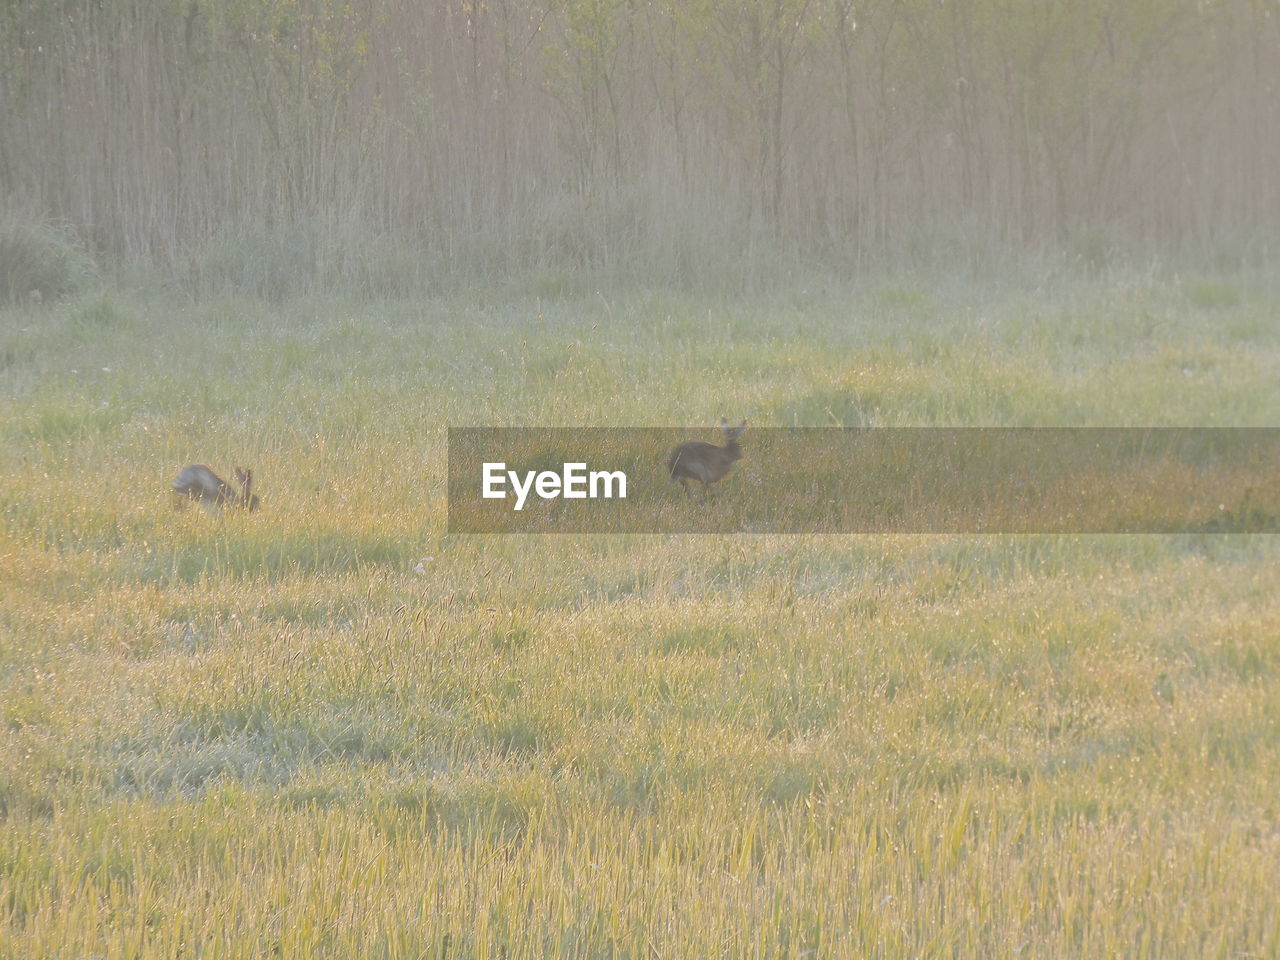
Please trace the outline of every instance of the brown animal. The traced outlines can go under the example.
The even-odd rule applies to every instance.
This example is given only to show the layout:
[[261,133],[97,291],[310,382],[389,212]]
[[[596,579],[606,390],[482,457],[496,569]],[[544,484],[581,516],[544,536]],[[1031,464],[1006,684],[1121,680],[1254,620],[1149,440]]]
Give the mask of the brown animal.
[[677,446],[668,457],[666,463],[672,480],[682,483],[687,496],[691,496],[689,481],[695,480],[703,484],[704,498],[710,486],[722,480],[729,472],[735,462],[742,458],[742,452],[738,441],[747,427],[745,419],[738,427],[731,427],[726,419],[722,418],[720,428],[727,441],[724,447],[701,441],[688,441]]
[[242,488],[239,492],[205,465],[195,464],[184,467],[171,484],[175,497],[175,508],[188,501],[198,501],[203,507],[216,511],[226,504],[232,504],[251,511],[258,507],[259,498],[251,493],[253,478],[252,470],[235,467],[235,475]]

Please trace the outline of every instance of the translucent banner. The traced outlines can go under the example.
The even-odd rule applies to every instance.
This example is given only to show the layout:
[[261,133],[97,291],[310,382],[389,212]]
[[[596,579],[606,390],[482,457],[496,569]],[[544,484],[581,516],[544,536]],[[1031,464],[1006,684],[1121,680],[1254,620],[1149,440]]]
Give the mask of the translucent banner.
[[754,428],[725,424],[721,429],[639,428],[449,428],[448,524],[454,533],[1268,533],[1280,531],[1280,428]]

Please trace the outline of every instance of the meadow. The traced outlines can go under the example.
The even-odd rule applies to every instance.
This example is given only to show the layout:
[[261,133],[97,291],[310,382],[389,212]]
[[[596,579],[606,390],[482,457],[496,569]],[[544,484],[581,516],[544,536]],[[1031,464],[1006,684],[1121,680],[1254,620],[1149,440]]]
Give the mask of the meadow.
[[[709,440],[721,415],[762,425],[1280,426],[1280,275],[1270,270],[1024,268],[997,276],[886,271],[871,276],[793,275],[757,293],[692,292],[550,274],[402,297],[188,295],[161,283],[102,280],[64,298],[0,308],[0,958],[782,958],[1263,958],[1280,953],[1280,544],[1273,535],[991,536],[460,536],[446,533],[446,425],[678,426]],[[258,513],[173,511],[168,482],[185,462],[255,469]]]

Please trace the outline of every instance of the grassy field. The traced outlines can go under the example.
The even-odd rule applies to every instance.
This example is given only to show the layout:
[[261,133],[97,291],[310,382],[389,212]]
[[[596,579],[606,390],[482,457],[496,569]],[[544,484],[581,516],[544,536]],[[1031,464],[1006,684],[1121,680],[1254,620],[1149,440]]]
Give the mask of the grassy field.
[[[467,537],[445,535],[445,425],[713,425],[722,414],[762,425],[1280,425],[1280,284],[1274,273],[1045,275],[985,280],[903,275],[849,282],[794,279],[763,298],[704,296],[544,280],[407,302],[189,300],[163,290],[106,286],[73,299],[0,311],[0,958],[320,957],[439,958],[1039,957],[1262,958],[1280,954],[1280,545],[1273,536]],[[168,481],[189,461],[254,467],[263,509],[252,515],[171,510]]]

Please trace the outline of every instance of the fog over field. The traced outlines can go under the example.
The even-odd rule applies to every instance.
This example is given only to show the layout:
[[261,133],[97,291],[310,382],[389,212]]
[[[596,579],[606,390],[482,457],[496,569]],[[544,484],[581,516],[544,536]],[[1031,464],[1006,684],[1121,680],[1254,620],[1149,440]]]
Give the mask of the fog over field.
[[1221,265],[1272,251],[1280,208],[1280,10],[1256,0],[867,0],[652,0],[466,0],[459,2],[287,0],[113,0],[109,3],[41,0],[0,6],[0,197],[8,210],[72,225],[93,246],[162,263],[188,284],[226,282],[276,296],[307,288],[321,274],[382,296],[432,276],[589,267],[644,273],[664,284],[742,279],[777,261],[829,264],[840,271],[880,264],[984,263],[1001,255],[1052,249],[1094,268],[1155,248],[1189,248]]
[[[1259,457],[1227,463],[1215,427],[1280,428],[1280,12],[1272,2],[1159,0],[767,0],[761,2],[286,0],[0,0],[0,957],[752,958],[1187,958],[1280,956],[1280,544],[1276,506],[1279,480]],[[946,521],[979,501],[1001,509],[1002,465],[971,454],[956,505],[921,502],[922,476],[893,488],[910,428],[1036,427],[1201,428],[1200,476],[1127,458],[1132,484],[1093,465],[1088,489],[1037,464],[1033,494],[1057,483],[1117,526],[1182,533],[963,533]],[[626,428],[628,481],[662,527],[719,533],[464,533],[450,502],[448,427]],[[737,451],[686,492],[666,475],[675,442],[730,443]],[[827,440],[861,432],[878,458],[824,460]],[[769,533],[770,516],[798,517],[818,534]],[[553,526],[545,500],[529,492],[527,512]],[[174,500],[173,481],[209,503]]]

